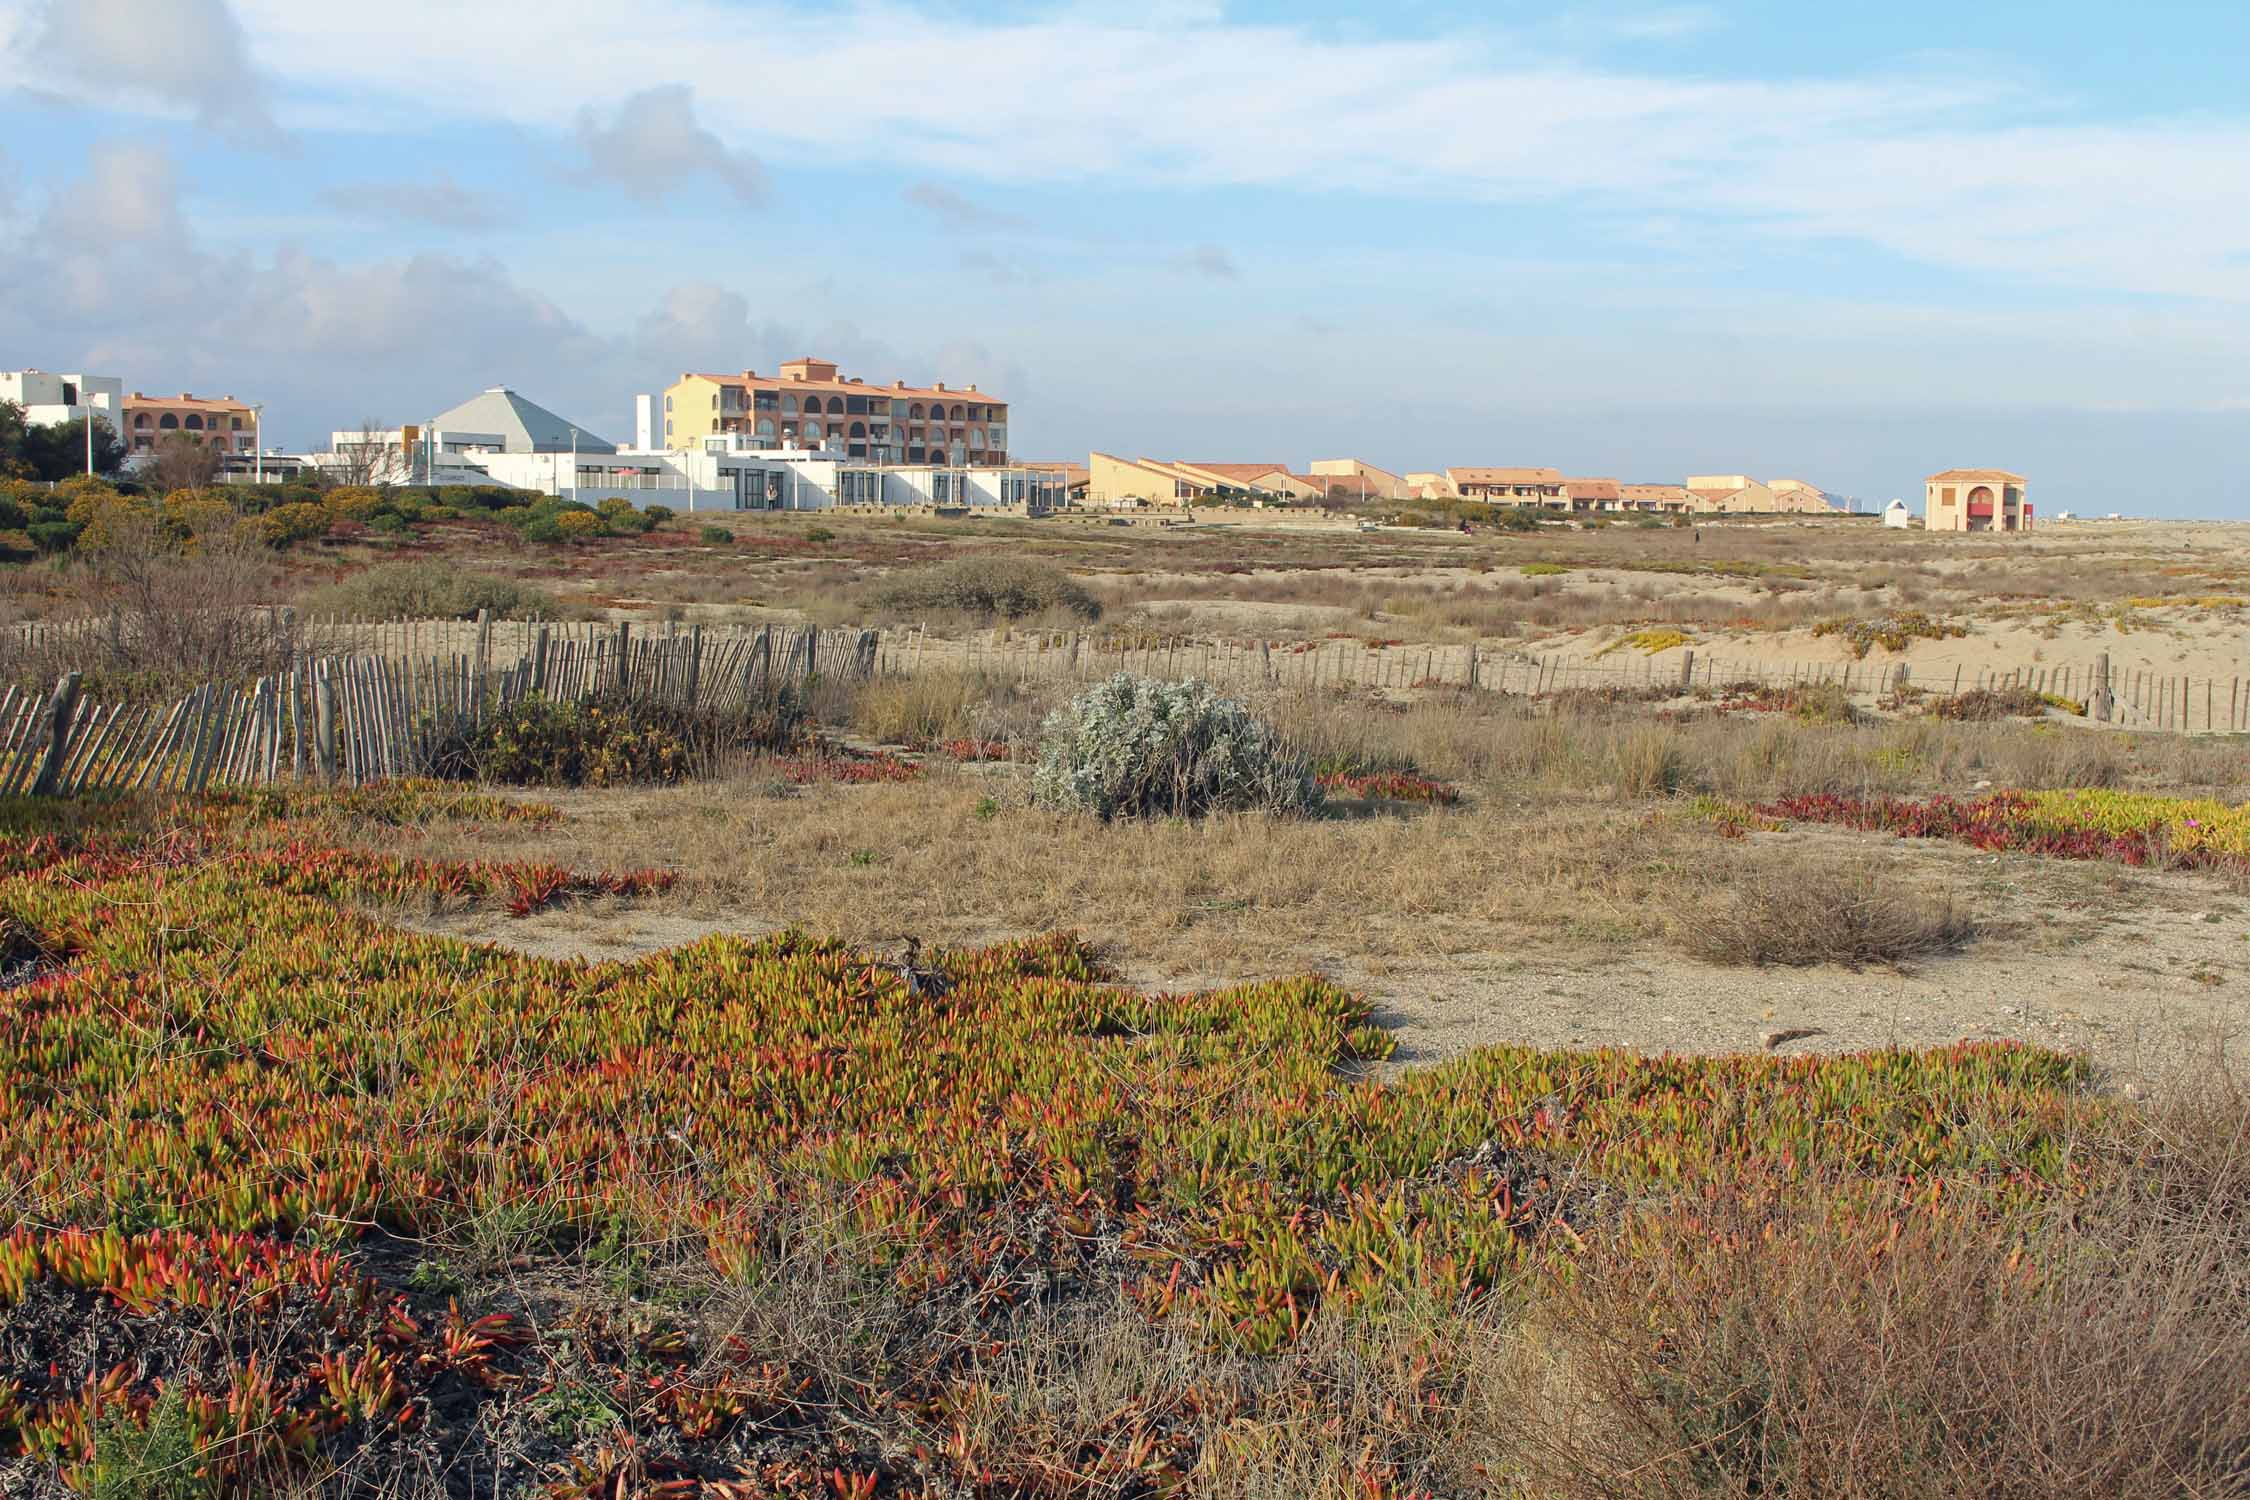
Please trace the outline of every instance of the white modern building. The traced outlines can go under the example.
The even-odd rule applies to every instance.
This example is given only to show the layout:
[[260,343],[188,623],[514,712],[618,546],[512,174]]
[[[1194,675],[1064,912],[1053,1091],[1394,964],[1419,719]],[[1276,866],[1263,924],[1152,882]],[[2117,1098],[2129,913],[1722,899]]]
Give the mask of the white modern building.
[[761,448],[752,434],[706,435],[697,447],[679,450],[618,450],[601,454],[481,454],[468,459],[486,470],[492,480],[594,504],[616,496],[640,505],[661,503],[683,511],[811,511],[846,508],[1043,514],[1065,503],[1065,475],[1061,470],[1017,465],[969,466],[878,464],[833,448]]
[[20,406],[27,426],[55,426],[77,421],[91,413],[100,416],[114,433],[122,434],[124,393],[122,378],[71,373],[54,373],[33,369],[0,371],[0,400]]

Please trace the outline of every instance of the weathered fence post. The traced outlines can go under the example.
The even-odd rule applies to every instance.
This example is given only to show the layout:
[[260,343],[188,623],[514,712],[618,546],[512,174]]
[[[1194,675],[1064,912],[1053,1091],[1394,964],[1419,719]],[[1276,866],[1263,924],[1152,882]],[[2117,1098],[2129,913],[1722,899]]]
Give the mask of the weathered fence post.
[[2089,712],[2094,719],[2106,722],[2112,719],[2114,711],[2114,698],[2109,653],[2103,652],[2097,659],[2091,691],[2089,695]]
[[31,792],[35,796],[50,796],[56,794],[77,705],[82,675],[74,671],[65,674],[57,683],[48,705],[49,743]]
[[337,776],[337,732],[335,687],[325,662],[316,667],[314,686],[315,718],[314,737],[318,774],[323,782],[334,782]]
[[1691,648],[1682,652],[1678,685],[1678,691],[1684,695],[1692,688],[1694,670],[1695,654]]
[[548,683],[550,634],[548,625],[542,624],[537,629],[533,646],[530,691],[535,694],[545,694]]

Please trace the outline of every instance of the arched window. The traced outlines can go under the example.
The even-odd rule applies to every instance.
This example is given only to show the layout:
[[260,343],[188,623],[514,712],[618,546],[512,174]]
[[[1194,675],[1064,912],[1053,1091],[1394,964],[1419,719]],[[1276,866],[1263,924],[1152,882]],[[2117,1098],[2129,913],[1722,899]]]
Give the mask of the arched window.
[[949,421],[958,422],[965,420],[965,409],[962,404],[956,403],[950,408]]
[[133,425],[136,430],[147,430],[150,425],[149,415],[145,412],[135,414]]
[[950,462],[957,467],[966,463],[966,449],[964,444],[956,440],[950,447]]
[[920,402],[910,404],[908,416],[910,421],[918,422],[924,419],[924,408]]
[[188,430],[201,431],[204,427],[204,422],[200,414],[190,413],[185,420],[185,425]]
[[804,438],[808,441],[821,441],[823,434],[822,423],[815,421],[808,421],[803,424],[802,432]]
[[971,447],[980,450],[985,446],[985,437],[984,430],[980,427],[973,426],[969,429],[968,440]]
[[793,394],[784,394],[781,399],[781,412],[786,417],[792,417],[797,415],[799,409],[797,399]]
[[857,422],[850,423],[849,436],[854,439],[864,439],[866,435],[865,423]]
[[771,438],[775,436],[775,424],[772,418],[759,418],[757,424],[757,434],[763,438]]
[[172,413],[163,413],[158,424],[161,429],[170,430],[177,429],[180,425],[178,417]]

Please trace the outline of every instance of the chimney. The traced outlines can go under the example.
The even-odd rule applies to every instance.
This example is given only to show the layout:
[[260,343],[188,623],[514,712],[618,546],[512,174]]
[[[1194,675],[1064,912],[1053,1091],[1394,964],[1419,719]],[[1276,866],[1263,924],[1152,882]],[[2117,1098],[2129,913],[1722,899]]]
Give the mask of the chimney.
[[967,386],[967,391],[971,393],[977,392],[978,388],[977,384],[973,382]]
[[939,392],[944,392],[948,389],[944,382],[937,382],[933,388]]

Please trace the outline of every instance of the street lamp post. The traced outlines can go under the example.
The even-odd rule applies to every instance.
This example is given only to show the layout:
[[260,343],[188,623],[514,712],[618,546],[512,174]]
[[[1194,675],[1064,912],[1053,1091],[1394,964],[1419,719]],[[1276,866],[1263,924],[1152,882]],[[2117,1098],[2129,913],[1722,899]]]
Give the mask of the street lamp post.
[[253,405],[254,458],[254,483],[261,485],[263,481],[262,464],[263,449],[262,442],[262,403]]

